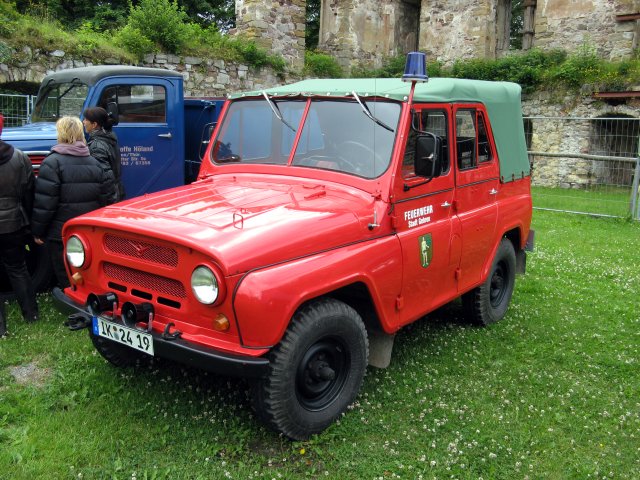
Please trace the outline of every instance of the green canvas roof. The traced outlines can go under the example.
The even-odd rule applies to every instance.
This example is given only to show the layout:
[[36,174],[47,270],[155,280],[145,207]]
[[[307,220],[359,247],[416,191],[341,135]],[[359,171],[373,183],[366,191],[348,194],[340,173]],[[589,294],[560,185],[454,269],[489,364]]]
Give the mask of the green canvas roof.
[[[476,102],[484,104],[489,115],[500,160],[500,171],[503,182],[529,175],[530,169],[525,142],[520,95],[522,90],[518,84],[506,82],[496,82],[443,78],[431,78],[427,83],[416,83],[413,102],[428,103]],[[340,97],[350,96],[353,90],[362,97],[381,97],[407,103],[412,83],[404,82],[398,78],[371,79],[312,79],[265,90],[271,96],[307,96]],[[233,99],[262,95],[262,90],[231,95]]]

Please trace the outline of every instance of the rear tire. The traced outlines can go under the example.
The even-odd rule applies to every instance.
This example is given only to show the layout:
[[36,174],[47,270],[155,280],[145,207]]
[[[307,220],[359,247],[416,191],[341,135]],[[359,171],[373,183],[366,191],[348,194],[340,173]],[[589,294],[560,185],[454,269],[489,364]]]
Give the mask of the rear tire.
[[484,283],[462,296],[462,300],[465,317],[472,322],[482,326],[486,326],[501,320],[505,315],[509,305],[515,284],[516,259],[513,245],[510,240],[503,238],[498,248],[492,264],[490,272]]
[[88,329],[90,338],[94,346],[100,355],[115,366],[121,368],[135,366],[143,362],[148,355],[107,339],[93,334],[91,328]]
[[355,399],[359,392],[365,374],[368,358],[368,339],[363,321],[355,310],[342,302],[332,299],[322,299],[306,305],[295,314],[281,341],[269,354],[270,366],[268,375],[255,383],[253,387],[253,405],[258,417],[271,428],[294,440],[304,440],[317,433],[321,432],[334,422]]

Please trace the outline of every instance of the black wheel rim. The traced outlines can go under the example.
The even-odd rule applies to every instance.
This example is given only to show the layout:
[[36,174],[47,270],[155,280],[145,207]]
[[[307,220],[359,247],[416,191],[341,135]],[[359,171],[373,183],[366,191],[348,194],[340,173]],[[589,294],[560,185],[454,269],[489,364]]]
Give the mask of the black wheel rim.
[[492,307],[496,308],[500,306],[505,297],[508,285],[508,265],[504,262],[499,262],[492,274],[490,286],[490,302]]
[[349,354],[343,343],[337,338],[325,338],[315,343],[307,350],[298,366],[296,374],[296,394],[301,405],[308,410],[315,411],[325,409],[339,396],[343,389],[349,372]]

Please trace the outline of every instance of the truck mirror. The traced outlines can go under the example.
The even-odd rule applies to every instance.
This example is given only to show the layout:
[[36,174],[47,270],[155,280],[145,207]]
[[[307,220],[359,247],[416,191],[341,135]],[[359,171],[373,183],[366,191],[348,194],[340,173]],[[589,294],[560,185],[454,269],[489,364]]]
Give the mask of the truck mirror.
[[416,148],[414,158],[414,171],[417,176],[432,178],[440,176],[442,172],[441,157],[442,146],[440,137],[430,133],[418,135],[416,142]]
[[112,102],[108,102],[106,106],[106,110],[109,116],[112,120],[112,125],[117,125],[119,122],[119,117],[118,106],[116,102],[110,101]]
[[207,123],[203,128],[200,141],[200,147],[198,155],[200,161],[202,161],[204,154],[209,143],[210,143],[213,132],[215,130],[216,122],[211,123]]

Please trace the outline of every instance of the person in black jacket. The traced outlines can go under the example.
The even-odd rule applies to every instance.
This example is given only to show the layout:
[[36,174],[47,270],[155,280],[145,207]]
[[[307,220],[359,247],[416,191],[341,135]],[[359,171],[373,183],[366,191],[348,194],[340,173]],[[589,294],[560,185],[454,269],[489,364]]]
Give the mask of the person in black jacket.
[[51,152],[42,162],[36,182],[35,196],[31,226],[36,244],[47,243],[54,272],[58,283],[61,288],[69,286],[65,265],[62,238],[62,226],[67,220],[112,203],[115,196],[115,185],[113,172],[90,155],[85,140],[81,121],[75,117],[63,117],[56,123],[58,144],[54,145]]
[[87,143],[91,155],[99,161],[110,166],[113,172],[115,178],[117,189],[117,193],[115,201],[120,201],[124,199],[125,195],[124,187],[121,180],[121,157],[117,137],[112,130],[112,120],[106,110],[101,107],[90,107],[85,110],[83,114],[83,125],[89,137]]
[[[0,140],[0,258],[9,279],[24,318],[28,323],[38,320],[38,308],[34,288],[25,262],[25,250],[27,231],[33,203],[34,185],[34,174],[30,160],[26,154],[10,145]],[[0,337],[6,333],[6,320],[4,316],[4,299],[0,299]],[[3,118],[0,114],[0,135],[2,131]]]

